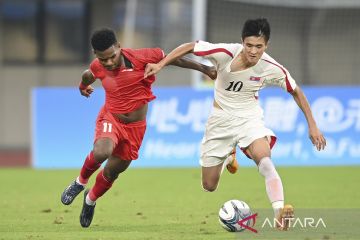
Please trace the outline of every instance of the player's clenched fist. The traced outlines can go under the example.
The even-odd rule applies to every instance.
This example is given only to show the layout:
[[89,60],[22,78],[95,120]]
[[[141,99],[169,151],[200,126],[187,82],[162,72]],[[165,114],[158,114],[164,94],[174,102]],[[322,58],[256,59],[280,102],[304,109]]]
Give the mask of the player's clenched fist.
[[94,88],[90,85],[95,82],[96,79],[95,78],[92,72],[88,69],[84,71],[82,75],[82,79],[79,85],[80,94],[83,96],[88,97],[86,98],[90,97],[90,96],[94,90]]
[[90,97],[91,94],[94,90],[94,88],[90,85],[86,86],[85,88],[81,88],[81,86],[79,87],[80,93],[81,95],[86,97]]

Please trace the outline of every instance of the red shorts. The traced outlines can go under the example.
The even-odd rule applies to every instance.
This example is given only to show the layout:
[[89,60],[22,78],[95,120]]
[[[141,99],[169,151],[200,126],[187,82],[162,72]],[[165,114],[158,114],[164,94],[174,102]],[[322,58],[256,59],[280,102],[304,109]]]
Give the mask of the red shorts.
[[146,128],[146,120],[125,124],[115,117],[103,107],[102,108],[98,115],[96,122],[95,137],[94,142],[101,138],[111,138],[115,145],[114,149],[112,154],[122,160],[136,160],[138,157],[138,152],[142,143]]

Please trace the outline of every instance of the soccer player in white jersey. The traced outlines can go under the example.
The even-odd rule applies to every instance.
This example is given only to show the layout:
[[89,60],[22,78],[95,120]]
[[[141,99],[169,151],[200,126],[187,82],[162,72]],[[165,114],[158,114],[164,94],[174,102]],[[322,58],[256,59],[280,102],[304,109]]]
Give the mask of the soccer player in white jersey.
[[282,181],[271,159],[271,149],[276,140],[274,133],[263,125],[263,112],[258,101],[258,91],[269,85],[279,86],[292,95],[295,101],[304,114],[308,124],[309,136],[312,143],[320,152],[326,145],[326,140],[318,128],[305,95],[286,69],[267,54],[265,53],[270,36],[270,26],[266,19],[250,19],[245,22],[242,32],[242,44],[228,44],[222,43],[216,44],[200,41],[183,44],[176,48],[157,64],[148,64],[145,70],[145,76],[155,74],[168,64],[186,54],[191,53],[209,59],[217,69],[217,78],[215,82],[214,101],[214,106],[208,120],[201,148],[202,184],[204,189],[210,192],[216,190],[223,167],[227,165],[233,149],[237,145],[250,158],[254,160],[258,167],[260,174],[264,176],[267,194],[274,210],[275,216],[279,223],[278,230],[288,230],[289,222],[288,218],[293,217],[294,211],[291,205],[284,205],[284,197]]

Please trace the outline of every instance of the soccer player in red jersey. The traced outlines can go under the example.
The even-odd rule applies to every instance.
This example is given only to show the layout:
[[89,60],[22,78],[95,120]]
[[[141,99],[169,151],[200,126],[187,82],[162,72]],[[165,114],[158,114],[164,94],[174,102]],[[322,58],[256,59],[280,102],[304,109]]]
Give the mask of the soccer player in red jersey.
[[[90,176],[107,160],[105,167],[98,173],[95,184],[91,189],[85,191],[82,211],[80,217],[80,223],[82,227],[89,227],[93,218],[96,200],[109,190],[119,174],[123,172],[128,168],[132,161],[138,159],[138,152],[142,142],[146,127],[146,115],[149,102],[156,99],[151,90],[151,85],[156,80],[154,76],[144,78],[144,71],[147,63],[157,63],[165,57],[164,52],[159,48],[131,49],[121,48],[113,30],[104,28],[94,32],[91,38],[91,42],[96,58],[90,65],[89,69],[84,72],[79,87],[81,95],[89,97],[94,90],[91,85],[96,79],[100,79],[105,90],[105,103],[98,115],[96,122],[95,136],[93,149],[86,158],[79,175],[62,193],[61,200],[63,204],[69,205],[82,190],[84,190]],[[178,59],[171,64],[200,71],[212,78],[216,78],[216,69],[185,59]]]

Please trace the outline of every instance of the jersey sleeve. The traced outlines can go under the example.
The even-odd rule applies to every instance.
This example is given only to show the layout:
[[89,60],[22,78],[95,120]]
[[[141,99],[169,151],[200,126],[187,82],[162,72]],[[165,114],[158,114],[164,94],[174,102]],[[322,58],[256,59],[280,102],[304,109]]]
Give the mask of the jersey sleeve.
[[98,61],[97,59],[96,59],[92,61],[89,68],[90,72],[92,73],[95,79],[102,79],[104,75],[104,73],[101,65]]
[[143,49],[143,55],[147,63],[157,63],[162,60],[165,56],[165,55],[164,51],[160,48],[147,48]]
[[264,84],[267,86],[278,86],[290,93],[294,91],[297,85],[295,80],[293,79],[288,70],[278,63],[274,61],[266,60],[262,59],[265,61],[269,63],[270,71],[269,69],[270,73],[265,79]]
[[239,44],[218,43],[216,44],[211,43],[203,41],[198,41],[195,43],[194,52],[193,50],[194,55],[203,57],[209,59],[212,63],[214,65],[218,68],[223,64],[228,62],[229,61],[234,58],[234,56],[236,53]]

